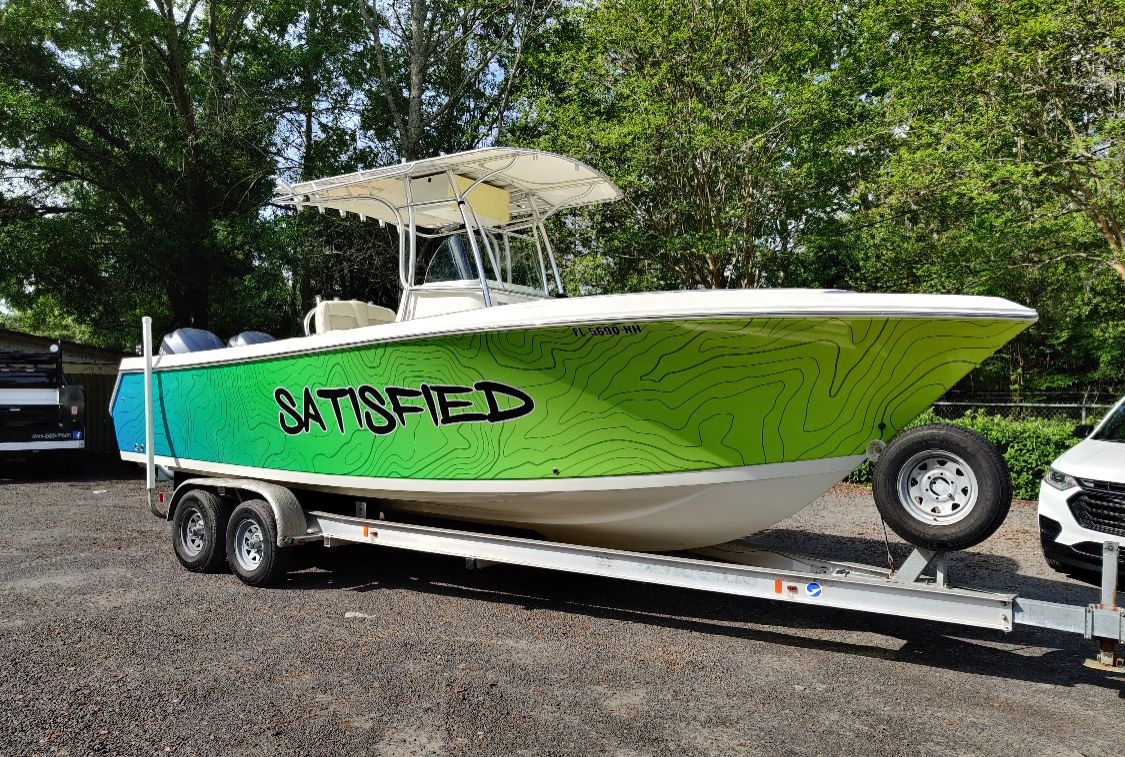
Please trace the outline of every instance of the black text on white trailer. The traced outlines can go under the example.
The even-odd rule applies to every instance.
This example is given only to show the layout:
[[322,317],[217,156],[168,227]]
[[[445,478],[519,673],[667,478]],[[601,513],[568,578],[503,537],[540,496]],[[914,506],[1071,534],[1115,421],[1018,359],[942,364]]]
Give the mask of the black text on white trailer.
[[1020,598],[1013,594],[950,586],[945,552],[916,548],[898,570],[830,561],[786,552],[757,549],[735,542],[681,556],[631,552],[369,518],[364,501],[357,501],[355,516],[304,509],[294,491],[275,483],[244,478],[193,478],[180,482],[162,513],[156,496],[153,435],[151,323],[144,319],[146,454],[146,486],[151,512],[173,521],[173,540],[183,564],[202,570],[225,561],[242,580],[253,585],[269,584],[284,576],[292,548],[306,542],[368,544],[464,558],[477,563],[504,563],[776,601],[848,609],[1011,632],[1018,624],[1074,633],[1098,642],[1097,656],[1087,664],[1107,669],[1122,669],[1117,647],[1125,640],[1125,611],[1117,607],[1118,544],[1108,540],[1103,546],[1101,602],[1083,606]]

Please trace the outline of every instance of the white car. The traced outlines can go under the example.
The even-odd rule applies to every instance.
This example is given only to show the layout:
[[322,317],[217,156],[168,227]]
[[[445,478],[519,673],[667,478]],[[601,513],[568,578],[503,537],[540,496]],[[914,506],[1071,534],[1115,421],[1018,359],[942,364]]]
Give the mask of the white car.
[[1038,508],[1041,541],[1047,562],[1056,570],[1081,575],[1100,570],[1102,558],[1102,543],[1108,540],[1115,541],[1125,547],[1125,398],[1123,397],[1096,427],[1079,426],[1074,433],[1083,440],[1053,461],[1041,484]]

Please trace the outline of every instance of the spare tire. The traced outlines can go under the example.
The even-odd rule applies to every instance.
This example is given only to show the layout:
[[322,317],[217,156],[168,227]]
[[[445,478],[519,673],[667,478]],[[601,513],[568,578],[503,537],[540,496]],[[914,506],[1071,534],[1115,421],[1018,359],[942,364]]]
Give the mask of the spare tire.
[[919,547],[938,550],[964,549],[981,543],[997,530],[1009,512],[1011,501],[1011,482],[1008,467],[999,449],[978,433],[959,427],[944,425],[928,425],[909,430],[896,437],[886,448],[873,467],[872,477],[873,493],[878,510],[889,527],[903,539]]

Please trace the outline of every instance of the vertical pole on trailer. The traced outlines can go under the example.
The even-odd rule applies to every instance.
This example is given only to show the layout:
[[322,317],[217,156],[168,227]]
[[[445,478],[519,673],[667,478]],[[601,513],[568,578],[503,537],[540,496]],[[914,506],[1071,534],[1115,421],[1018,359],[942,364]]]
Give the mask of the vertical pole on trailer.
[[144,364],[144,388],[143,397],[145,417],[146,492],[150,510],[157,515],[163,515],[156,509],[155,492],[154,432],[154,413],[152,380],[153,376],[152,365],[153,361],[152,344],[152,318],[145,315],[142,319],[142,332]]
[[[1117,609],[1118,567],[1119,544],[1112,541],[1105,541],[1103,547],[1101,577],[1101,596],[1100,609],[1113,610]],[[1117,661],[1117,640],[1102,638],[1099,642],[1098,662],[1111,667],[1115,666]]]

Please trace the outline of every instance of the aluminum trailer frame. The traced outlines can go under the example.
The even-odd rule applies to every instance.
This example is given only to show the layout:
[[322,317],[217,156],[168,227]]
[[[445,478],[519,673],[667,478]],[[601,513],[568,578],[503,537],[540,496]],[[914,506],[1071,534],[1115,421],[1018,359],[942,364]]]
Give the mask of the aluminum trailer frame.
[[[898,571],[758,548],[737,541],[693,552],[693,556],[639,553],[322,512],[309,510],[306,515],[307,534],[294,541],[320,540],[329,547],[339,543],[368,544],[464,558],[472,564],[510,564],[740,596],[898,616],[1011,632],[1017,626],[1038,627],[1078,634],[1099,641],[1098,666],[1121,670],[1116,648],[1125,641],[1125,611],[1116,606],[1118,544],[1106,541],[1103,554],[1102,602],[1085,607],[1023,598],[1011,594],[949,585],[945,553],[917,548]],[[925,575],[933,567],[934,576]]]

